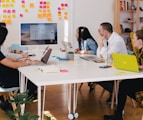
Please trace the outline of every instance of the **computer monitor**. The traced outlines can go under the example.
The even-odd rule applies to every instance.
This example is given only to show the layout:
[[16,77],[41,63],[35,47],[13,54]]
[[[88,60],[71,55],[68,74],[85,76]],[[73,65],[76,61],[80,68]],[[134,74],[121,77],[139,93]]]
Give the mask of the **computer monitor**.
[[57,23],[20,23],[20,35],[21,45],[40,45],[53,44],[57,44]]

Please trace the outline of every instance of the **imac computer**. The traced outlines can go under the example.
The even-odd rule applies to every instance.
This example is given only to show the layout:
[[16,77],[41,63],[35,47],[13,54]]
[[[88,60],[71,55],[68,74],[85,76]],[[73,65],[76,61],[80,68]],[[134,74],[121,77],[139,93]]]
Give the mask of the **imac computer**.
[[57,44],[57,23],[20,23],[20,37],[21,45],[44,45]]

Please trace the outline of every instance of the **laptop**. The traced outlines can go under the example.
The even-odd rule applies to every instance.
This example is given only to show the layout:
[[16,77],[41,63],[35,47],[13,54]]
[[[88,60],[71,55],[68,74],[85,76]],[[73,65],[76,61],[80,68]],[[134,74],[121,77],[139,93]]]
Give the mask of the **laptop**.
[[66,50],[70,48],[73,48],[71,43],[70,42],[62,41],[62,43],[65,49]]
[[80,58],[88,61],[93,61],[99,63],[105,62],[106,61],[102,58],[100,58],[94,55],[83,55],[85,56],[80,56]]
[[45,64],[47,64],[48,61],[51,54],[52,50],[51,48],[45,48],[47,49],[46,52],[43,53],[45,53],[43,57],[41,58],[41,62]]
[[123,70],[131,71],[135,72],[139,72],[139,69],[137,60],[135,55],[121,54],[117,53],[113,53],[112,56],[112,57],[114,64],[115,68]]

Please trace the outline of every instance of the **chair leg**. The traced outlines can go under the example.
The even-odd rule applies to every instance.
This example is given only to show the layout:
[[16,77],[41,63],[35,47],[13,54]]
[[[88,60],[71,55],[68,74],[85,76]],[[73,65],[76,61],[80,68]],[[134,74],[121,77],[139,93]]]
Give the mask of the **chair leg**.
[[132,103],[135,108],[137,107],[136,101],[135,100],[131,98]]
[[83,85],[83,83],[81,83],[79,87],[79,89],[80,91]]
[[99,100],[100,102],[105,92],[105,89],[103,88],[99,97]]
[[118,81],[114,81],[114,83],[112,95],[111,108],[112,110],[114,107],[114,100],[117,93],[117,83],[116,82]]
[[[9,95],[9,99],[12,100],[13,100],[13,97],[12,96],[18,92],[16,91],[12,92],[10,92]],[[14,102],[11,103],[13,111],[15,111],[17,108],[16,103]],[[18,116],[20,115],[17,113],[14,115],[16,116],[16,120],[19,120]]]

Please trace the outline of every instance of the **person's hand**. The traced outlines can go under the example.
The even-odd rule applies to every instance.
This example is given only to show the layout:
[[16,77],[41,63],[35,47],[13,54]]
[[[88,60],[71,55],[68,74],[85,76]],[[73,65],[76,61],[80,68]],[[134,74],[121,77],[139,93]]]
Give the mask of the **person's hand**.
[[28,58],[29,57],[28,53],[23,53],[21,54],[23,58]]
[[26,59],[26,64],[29,65],[36,65],[41,64],[41,62],[37,60]]
[[41,64],[41,61],[35,60],[31,60],[31,65],[36,65]]
[[18,54],[22,54],[24,52],[21,50],[16,50],[15,53]]
[[75,53],[79,53],[80,51],[80,49],[78,47],[76,50],[75,48]]
[[139,67],[140,70],[143,70],[143,66],[141,64]]
[[104,45],[103,41],[105,37],[100,35],[99,35],[97,39],[98,46],[101,48],[105,46]]

